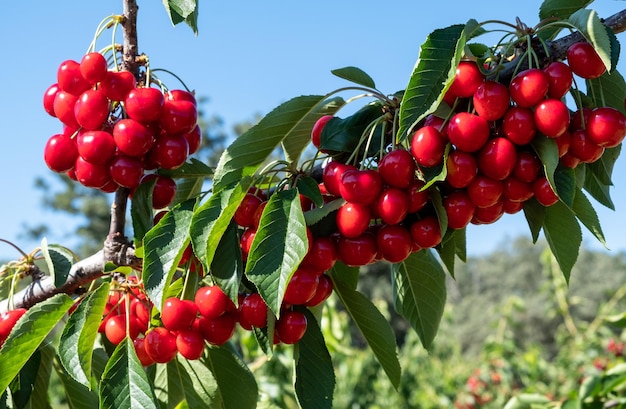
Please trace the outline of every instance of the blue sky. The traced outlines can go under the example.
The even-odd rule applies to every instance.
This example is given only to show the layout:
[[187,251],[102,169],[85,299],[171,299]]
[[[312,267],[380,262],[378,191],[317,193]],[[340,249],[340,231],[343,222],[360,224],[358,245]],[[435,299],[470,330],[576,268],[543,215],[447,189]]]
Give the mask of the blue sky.
[[[386,4],[370,1],[351,1],[283,2],[272,0],[261,2],[228,1],[224,2],[201,1],[198,37],[185,25],[171,26],[160,1],[139,0],[140,9],[138,27],[140,51],[149,55],[152,67],[173,71],[201,96],[208,96],[207,113],[223,116],[227,127],[268,111],[291,97],[307,94],[323,94],[345,85],[344,81],[331,75],[330,70],[350,65],[360,67],[371,75],[382,92],[392,93],[405,87],[418,55],[420,45],[432,30],[474,19],[480,20],[497,19],[514,23],[517,16],[531,27],[538,22],[539,0],[526,1],[515,7],[505,1],[470,2],[455,0],[440,0],[436,2],[397,1]],[[40,192],[34,189],[35,177],[52,175],[43,162],[43,147],[48,137],[60,131],[59,123],[44,112],[41,101],[45,89],[54,82],[58,65],[66,59],[80,60],[92,39],[98,23],[107,16],[121,13],[121,1],[102,0],[26,1],[3,4],[4,20],[0,30],[5,56],[1,70],[4,98],[0,99],[0,182],[4,195],[0,203],[0,237],[11,241],[28,251],[39,244],[18,237],[25,223],[33,225],[45,221],[54,227],[48,241],[71,245],[72,220],[44,210],[40,204]],[[617,212],[598,208],[609,247],[614,251],[626,250],[626,181],[618,176],[626,174],[626,159],[620,158],[616,166],[613,194]],[[503,218],[491,226],[471,226],[468,232],[469,255],[487,252],[515,237],[530,234],[520,214]],[[591,5],[603,18],[624,8],[624,2],[600,0]],[[0,244],[0,259],[14,258],[18,255],[12,248]],[[584,241],[596,249],[600,245],[587,233]],[[108,34],[98,42],[98,48],[104,47],[110,40]],[[623,57],[618,70],[626,74]]]

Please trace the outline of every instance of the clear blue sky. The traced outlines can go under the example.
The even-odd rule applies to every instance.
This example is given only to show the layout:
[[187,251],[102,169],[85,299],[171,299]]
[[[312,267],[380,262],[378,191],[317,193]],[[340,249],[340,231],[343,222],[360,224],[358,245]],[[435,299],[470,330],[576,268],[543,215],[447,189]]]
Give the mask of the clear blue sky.
[[[304,94],[323,94],[347,84],[330,74],[330,70],[349,65],[358,66],[370,74],[383,92],[392,93],[405,87],[423,41],[432,30],[476,18],[480,20],[497,19],[514,22],[517,15],[530,26],[538,22],[537,13],[541,0],[518,2],[512,7],[509,1],[479,1],[440,0],[436,2],[401,0],[385,4],[372,1],[348,1],[284,2],[272,0],[257,2],[232,0],[227,2],[201,1],[198,37],[186,25],[171,26],[160,1],[139,0],[139,50],[149,55],[153,68],[161,67],[175,72],[200,95],[210,98],[206,113],[221,115],[228,126],[267,112],[289,98]],[[28,251],[40,243],[18,238],[24,222],[34,225],[44,221],[53,225],[54,233],[48,241],[71,245],[73,221],[43,210],[40,204],[41,194],[34,189],[34,178],[51,174],[42,159],[43,147],[49,136],[60,131],[59,122],[44,113],[41,102],[44,90],[54,82],[58,64],[66,59],[80,60],[90,43],[98,23],[106,16],[121,13],[121,1],[103,0],[31,1],[10,1],[3,5],[3,23],[0,28],[5,58],[1,68],[4,98],[0,99],[0,185],[4,194],[0,204],[0,238],[11,240]],[[626,177],[626,158],[619,158],[615,174],[613,194],[617,212],[598,208],[609,246],[614,251],[626,250]],[[468,232],[468,248],[471,255],[487,252],[511,238],[529,234],[523,216],[506,216],[494,225],[471,227]],[[599,0],[592,5],[603,18],[624,8],[624,2]],[[17,257],[15,250],[0,243],[0,259]],[[598,248],[594,239],[586,233],[585,242]],[[618,68],[626,74],[625,57]],[[99,48],[107,44],[108,37],[99,41]]]

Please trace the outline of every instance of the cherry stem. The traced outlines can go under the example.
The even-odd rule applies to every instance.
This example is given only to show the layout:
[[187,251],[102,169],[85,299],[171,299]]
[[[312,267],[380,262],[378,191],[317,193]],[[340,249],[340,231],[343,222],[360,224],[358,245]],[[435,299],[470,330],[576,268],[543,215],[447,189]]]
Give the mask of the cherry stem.
[[3,242],[9,245],[19,252],[24,258],[27,258],[28,256],[22,249],[13,243],[7,240],[3,239],[0,238],[0,242]]

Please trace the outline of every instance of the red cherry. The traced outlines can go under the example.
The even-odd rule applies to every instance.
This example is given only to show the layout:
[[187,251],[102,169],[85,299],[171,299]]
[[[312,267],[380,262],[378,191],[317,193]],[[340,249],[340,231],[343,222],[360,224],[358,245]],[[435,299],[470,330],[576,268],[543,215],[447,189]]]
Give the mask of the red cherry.
[[145,332],[149,327],[151,316],[152,303],[145,299],[138,298],[134,298],[131,302],[131,314],[135,316],[143,332]]
[[82,93],[79,97],[74,106],[74,114],[77,122],[84,130],[97,130],[102,128],[109,114],[109,102],[105,94],[100,90],[89,89]]
[[563,101],[555,99],[546,99],[538,103],[535,108],[534,115],[535,124],[539,131],[548,137],[553,138],[557,137],[564,133],[567,129],[570,121],[569,110]]
[[57,83],[56,83],[49,86],[46,90],[44,94],[43,101],[44,110],[52,117],[56,117],[54,110],[54,102],[56,95],[60,90],[60,88]]
[[504,213],[509,214],[513,214],[517,213],[523,209],[524,203],[525,202],[514,202],[509,200],[505,198],[503,201],[503,209]]
[[[106,323],[104,331],[106,337],[113,345],[117,345],[125,339],[127,335],[126,328],[126,324],[127,316],[123,314],[109,317]],[[129,331],[128,335],[130,339],[136,339],[140,332],[140,326],[135,316],[128,317]]]
[[534,114],[529,108],[515,107],[511,107],[506,113],[503,119],[502,125],[502,129],[507,138],[517,145],[527,145],[532,141],[536,134],[536,128],[534,120]]
[[446,122],[444,118],[441,118],[433,114],[429,114],[424,121],[423,126],[431,126],[438,130],[441,134],[444,139],[448,140],[447,130],[448,122]]
[[284,294],[283,301],[284,304],[293,305],[303,305],[314,296],[318,283],[318,276],[319,276],[315,270],[300,266],[293,274],[287,285],[286,290]]
[[267,318],[268,308],[266,303],[258,293],[252,293],[247,295],[246,295],[240,305],[240,321],[247,323],[251,326],[259,328],[265,328],[267,325]]
[[176,335],[163,327],[155,327],[146,334],[144,343],[147,355],[158,363],[167,363],[174,359],[177,353],[176,339]]
[[375,210],[375,214],[386,224],[391,225],[396,225],[403,221],[408,213],[409,207],[409,198],[405,191],[397,188],[389,187],[384,189],[372,205]]
[[554,205],[559,199],[558,197],[550,185],[549,182],[545,176],[540,176],[533,184],[533,192],[535,197],[539,203],[546,207]]
[[489,137],[489,126],[486,120],[476,115],[465,112],[459,112],[452,117],[448,126],[448,135],[450,142],[460,150],[467,152],[476,152],[485,144]]
[[189,147],[186,139],[180,134],[171,134],[163,135],[163,134],[158,137],[148,153],[148,160],[153,163],[158,167],[169,170],[176,169],[184,164],[189,154]]
[[190,132],[197,125],[197,108],[192,102],[185,100],[176,100],[166,99],[163,106],[159,122],[160,127],[169,135],[184,134]]
[[370,169],[361,170],[355,169],[348,169],[342,174],[339,188],[341,195],[346,201],[366,205],[372,203],[378,196],[382,189],[382,179],[377,171]]
[[413,135],[411,142],[411,153],[419,166],[432,167],[439,165],[443,161],[445,148],[447,144],[447,142],[436,128],[427,126],[418,129]]
[[494,121],[504,116],[510,105],[510,96],[508,88],[503,84],[493,81],[484,81],[477,89],[473,96],[473,101],[474,107],[479,116],[483,117],[486,121]]
[[152,196],[152,205],[154,209],[161,209],[167,207],[172,203],[174,199],[176,194],[177,186],[175,182],[172,178],[165,176],[158,175],[160,176],[156,176],[156,182],[153,189]]
[[74,170],[77,180],[84,186],[92,188],[101,188],[111,180],[109,172],[109,167],[106,165],[94,164],[85,160],[79,156],[76,161],[74,166]]
[[314,307],[319,305],[323,303],[332,293],[333,289],[333,285],[332,281],[329,276],[324,274],[319,276],[319,280],[317,288],[315,294],[305,305],[309,307]]
[[280,341],[286,344],[295,344],[304,336],[307,326],[307,320],[305,315],[298,311],[284,311],[277,321],[275,330],[276,334]]
[[398,225],[383,225],[377,232],[377,246],[384,259],[391,263],[397,263],[406,259],[411,253],[413,245],[413,240],[408,230],[402,226]]
[[467,98],[472,96],[480,85],[484,82],[484,77],[477,64],[473,61],[461,61],[457,67],[454,79],[448,91],[451,95],[458,97]]
[[547,74],[549,86],[548,91],[548,98],[559,99],[564,97],[570,89],[573,82],[573,76],[572,71],[568,65],[560,61],[555,61],[547,65],[543,70]]
[[133,88],[125,98],[124,105],[128,117],[144,124],[148,124],[159,120],[160,119],[165,99],[163,94],[159,89],[148,87]]
[[96,165],[103,165],[108,163],[112,158],[116,149],[116,145],[112,135],[108,132],[104,131],[80,131],[76,139],[76,145],[80,156],[86,161]]
[[246,227],[253,227],[255,223],[255,212],[260,206],[263,201],[263,199],[258,196],[251,193],[246,193],[234,214],[233,219],[239,226]]
[[431,248],[441,243],[442,238],[440,226],[438,219],[434,216],[429,215],[420,220],[414,222],[410,228],[410,233],[413,240],[420,248]]
[[311,139],[312,143],[315,147],[319,149],[321,144],[321,134],[323,129],[327,122],[333,119],[334,115],[322,115],[314,124],[311,133]]
[[569,130],[566,130],[564,133],[554,139],[557,144],[559,155],[559,157],[562,157],[568,152],[571,140],[571,134]]
[[409,206],[408,207],[407,213],[415,213],[422,209],[430,200],[430,195],[428,189],[422,190],[425,184],[421,180],[415,179],[411,184],[408,189]]
[[570,123],[569,130],[572,132],[578,129],[586,129],[586,125],[589,121],[589,117],[593,109],[587,108],[577,109],[571,116],[570,119]]
[[78,99],[78,95],[74,95],[62,90],[57,92],[54,100],[53,109],[56,116],[63,124],[71,128],[78,129],[80,125],[78,123],[75,116],[74,109],[76,103]]
[[470,222],[473,216],[476,206],[465,191],[461,190],[450,192],[443,200],[443,204],[448,218],[448,227],[452,229],[461,229],[467,226]]
[[561,164],[566,167],[574,169],[575,168],[581,163],[581,160],[573,155],[569,152],[565,153],[560,159],[560,164]]
[[61,63],[57,71],[57,83],[62,90],[70,94],[77,96],[86,90],[90,88],[90,84],[84,79],[80,71],[80,65],[77,61],[71,60],[66,60]]
[[237,323],[236,314],[229,312],[218,317],[211,319],[204,317],[199,317],[199,328],[206,341],[213,345],[222,345],[230,339],[234,333]]
[[109,165],[109,170],[112,180],[119,185],[133,189],[138,186],[144,173],[143,163],[139,159],[121,154],[114,156]]
[[406,149],[397,149],[388,153],[383,157],[378,166],[378,171],[384,183],[390,186],[401,188],[407,188],[415,178],[415,163],[411,154]]
[[353,238],[357,237],[363,234],[369,226],[371,215],[369,208],[367,206],[356,203],[347,202],[339,209],[336,215],[336,219],[338,230],[343,236]]
[[196,360],[200,358],[204,351],[205,344],[203,335],[199,332],[189,329],[182,329],[177,332],[176,339],[176,349],[182,356],[189,360]]
[[198,312],[198,309],[195,303],[189,300],[184,300],[174,297],[170,297],[164,302],[161,312],[161,320],[164,326],[171,331],[176,331],[190,328],[194,321]]
[[533,196],[533,189],[531,183],[522,181],[515,177],[516,176],[511,176],[504,181],[504,186],[503,197],[511,201],[517,202],[521,202],[525,201],[529,199]]
[[210,320],[214,319],[222,315],[228,311],[236,309],[232,300],[216,285],[204,286],[198,289],[195,295],[195,303],[197,306],[198,310],[202,316]]
[[589,132],[583,129],[579,129],[572,133],[568,153],[581,161],[585,163],[592,163],[598,160],[604,152],[604,148],[596,144],[589,136]]
[[107,96],[111,101],[124,101],[130,91],[135,88],[136,80],[132,73],[128,71],[108,71],[100,83],[100,88]]
[[586,121],[588,138],[598,145],[607,148],[617,147],[624,139],[626,135],[626,118],[621,112],[614,108],[608,107],[601,107],[594,109],[589,115],[589,119]]
[[190,132],[183,134],[184,137],[187,141],[189,149],[189,155],[193,154],[199,150],[202,140],[202,131],[199,125],[196,125]]
[[446,175],[446,182],[456,188],[465,188],[474,178],[478,171],[478,166],[475,154],[473,154],[458,150],[452,150],[449,154],[446,163],[447,174]]
[[104,56],[97,52],[90,52],[83,56],[80,62],[79,69],[82,76],[89,84],[93,85],[101,81],[106,76],[108,68],[107,62]]
[[155,361],[150,357],[146,351],[145,346],[145,338],[141,337],[133,339],[133,345],[137,356],[142,366],[146,367],[152,365]]
[[126,155],[136,157],[141,157],[149,151],[153,145],[155,140],[153,131],[148,127],[132,119],[121,119],[115,123],[112,134],[115,142],[119,150]]
[[504,213],[504,206],[503,201],[498,201],[493,205],[488,207],[480,208],[476,208],[471,222],[473,224],[479,225],[482,224],[490,224],[494,223],[501,218]]
[[467,188],[467,192],[471,201],[478,207],[488,207],[494,205],[501,197],[504,190],[504,185],[500,180],[496,180],[483,175],[478,175],[470,184]]
[[324,168],[323,171],[322,178],[324,185],[329,193],[335,196],[341,196],[340,189],[341,182],[341,178],[344,172],[351,169],[357,169],[353,166],[334,161],[330,161]]
[[73,168],[78,156],[78,150],[75,141],[66,135],[60,134],[56,134],[49,138],[44,148],[44,160],[47,166],[52,170],[59,173],[65,172]]
[[310,245],[309,250],[302,263],[315,269],[321,272],[327,271],[334,266],[337,258],[337,250],[335,242],[328,237],[314,237]]
[[513,171],[517,158],[517,150],[515,146],[509,139],[502,137],[496,137],[487,142],[478,154],[478,169],[484,175],[496,180],[503,180],[509,176]]
[[240,243],[242,254],[243,260],[246,260],[248,255],[250,252],[252,244],[256,234],[256,228],[248,228],[243,231],[240,239]]
[[591,44],[584,42],[579,42],[571,45],[567,51],[567,61],[569,66],[574,73],[584,79],[591,79],[601,77],[606,71],[606,67],[600,57]]
[[169,90],[165,95],[165,99],[172,100],[183,100],[188,101],[192,103],[197,106],[197,101],[193,93],[185,90],[178,89]]
[[15,309],[0,313],[0,346],[2,345],[9,335],[19,319],[28,311],[23,308],[17,308]]
[[542,168],[542,164],[540,160],[535,153],[527,151],[522,151],[518,153],[516,164],[513,171],[514,176],[520,180],[525,182],[530,183],[534,182],[538,176],[540,171]]
[[351,238],[343,236],[339,238],[337,246],[338,250],[338,259],[348,266],[363,266],[369,264],[374,261],[377,253],[377,246],[375,237],[371,232],[366,232],[357,237]]
[[547,74],[539,68],[530,68],[519,73],[512,79],[509,87],[511,98],[518,106],[526,108],[534,106],[546,96],[549,88],[549,83]]

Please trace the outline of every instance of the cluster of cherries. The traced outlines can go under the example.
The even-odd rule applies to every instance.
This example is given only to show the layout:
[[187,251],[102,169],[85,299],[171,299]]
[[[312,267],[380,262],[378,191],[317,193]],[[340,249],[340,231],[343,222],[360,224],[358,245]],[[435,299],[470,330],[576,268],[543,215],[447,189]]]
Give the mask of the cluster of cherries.
[[[492,224],[506,213],[512,214],[521,210],[525,202],[533,197],[544,206],[551,206],[559,200],[545,175],[542,163],[530,144],[537,138],[553,138],[562,165],[571,168],[598,160],[606,149],[619,145],[626,134],[626,119],[620,111],[611,107],[584,108],[571,113],[563,99],[573,85],[574,74],[586,79],[597,78],[605,73],[605,65],[589,43],[575,43],[568,49],[567,62],[555,61],[542,68],[530,68],[518,73],[507,85],[488,79],[474,61],[461,61],[444,100],[452,109],[447,119],[429,115],[411,135],[409,148],[398,146],[383,156],[374,167],[353,165],[331,160],[324,168],[321,189],[333,199],[342,198],[346,201],[336,213],[337,233],[332,236],[340,260],[349,265],[359,266],[383,259],[393,263],[402,261],[413,251],[438,245],[442,239],[440,224],[425,184],[417,175],[430,169],[445,172],[445,180],[437,183],[450,229],[461,229],[470,224]],[[313,126],[312,141],[319,149],[323,127],[333,116],[324,116]]]
[[82,61],[67,60],[61,63],[57,72],[57,81],[44,92],[43,104],[46,112],[63,123],[63,132],[49,137],[44,149],[44,159],[48,167],[55,172],[63,173],[87,187],[109,192],[115,191],[121,186],[132,190],[148,179],[156,178],[154,193],[154,208],[166,207],[176,185],[171,178],[158,175],[154,172],[158,169],[172,170],[182,166],[189,155],[197,151],[201,141],[201,130],[197,123],[198,118],[196,100],[193,94],[184,90],[162,90],[143,83],[139,84],[133,74],[127,71],[110,70],[104,56],[97,52],[91,52],[83,56]]

